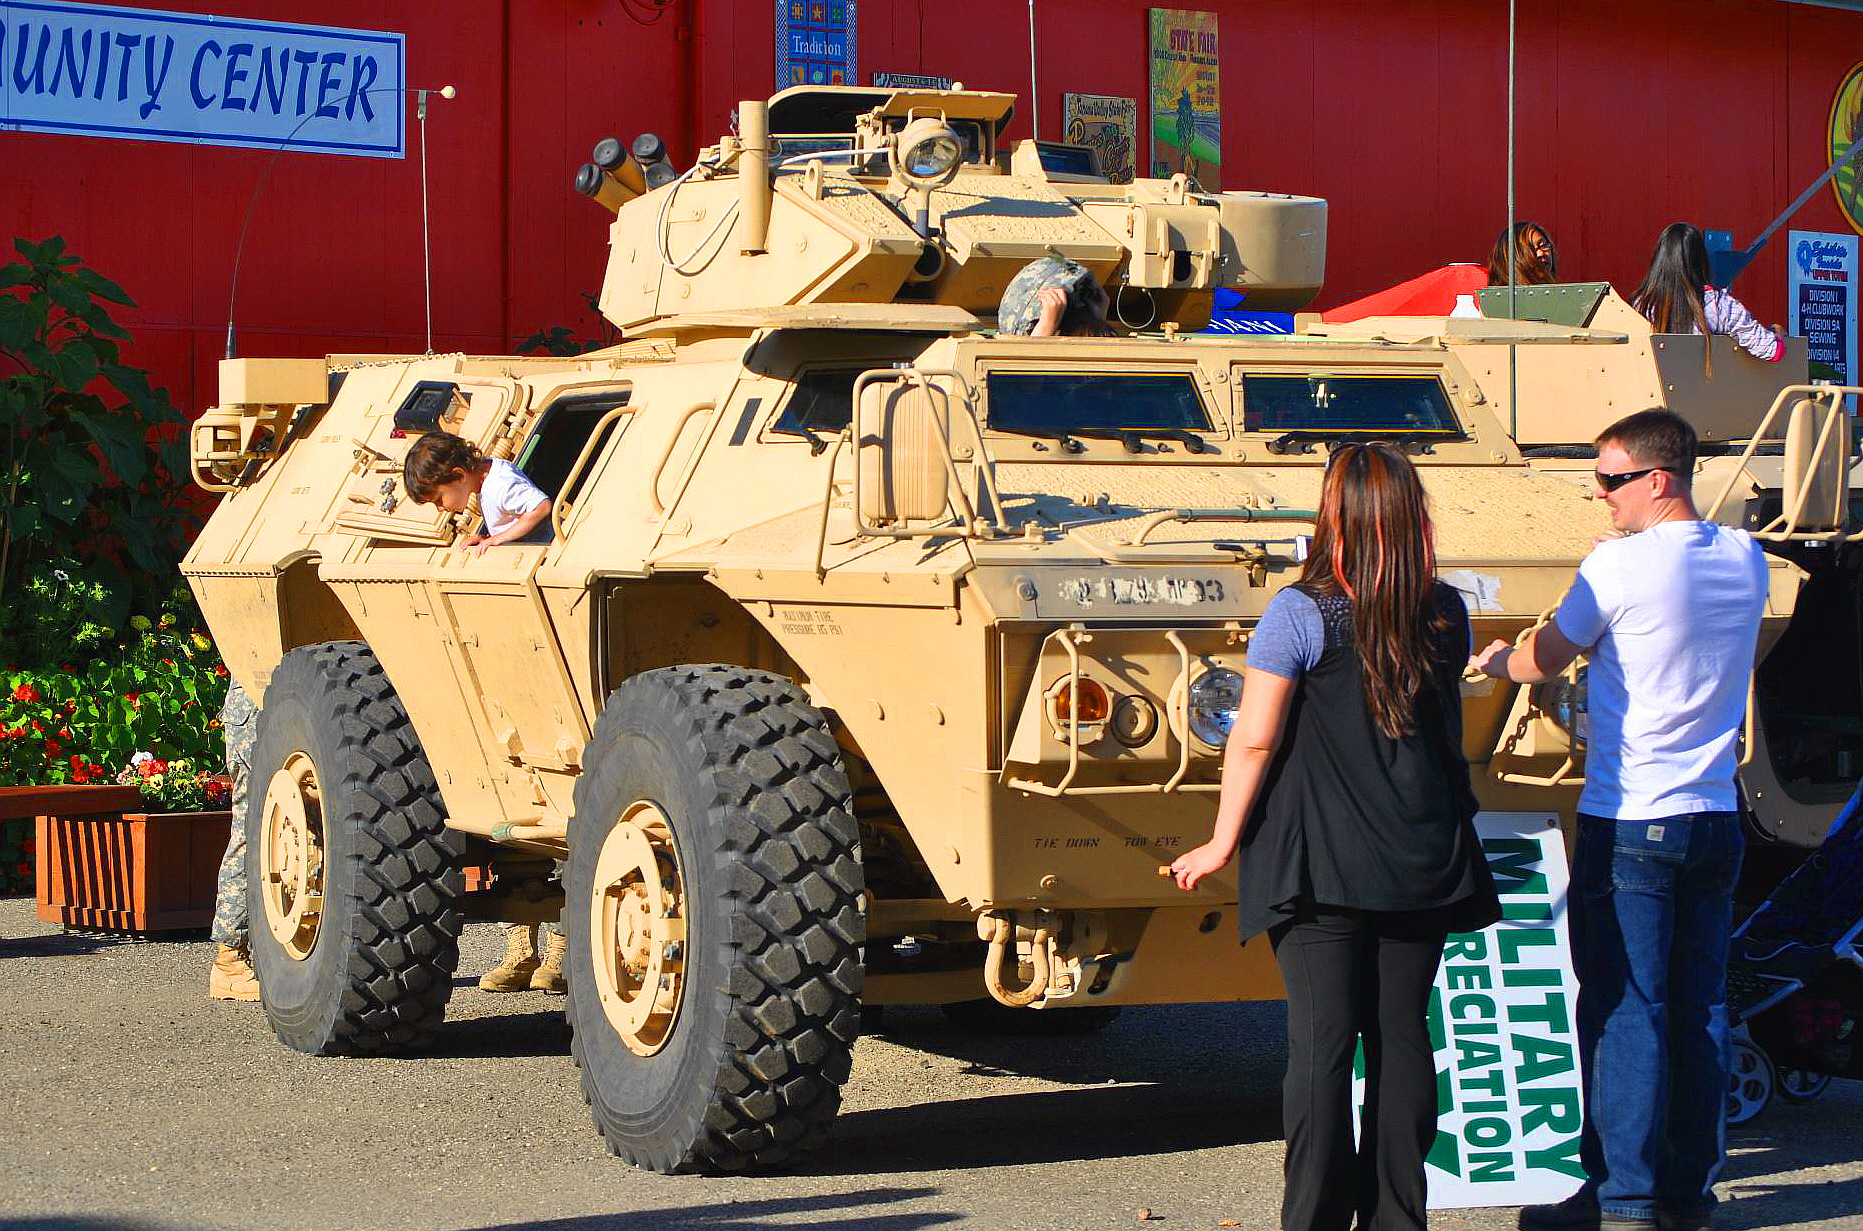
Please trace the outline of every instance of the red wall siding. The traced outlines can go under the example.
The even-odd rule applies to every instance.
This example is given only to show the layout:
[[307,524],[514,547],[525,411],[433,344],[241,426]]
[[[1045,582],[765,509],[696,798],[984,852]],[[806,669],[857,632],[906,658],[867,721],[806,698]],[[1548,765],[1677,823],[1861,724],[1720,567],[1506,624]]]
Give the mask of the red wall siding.
[[[569,179],[597,137],[660,131],[682,161],[724,129],[733,103],[772,91],[774,7],[770,0],[679,0],[647,26],[614,0],[460,0],[417,7],[370,0],[239,0],[241,16],[405,31],[411,84],[459,86],[457,100],[434,102],[429,124],[435,348],[501,352],[538,327],[562,323],[596,333],[582,296],[598,288],[605,256],[604,213],[569,192]],[[1863,15],[1769,0],[1523,0],[1520,11],[1518,210],[1553,230],[1564,276],[1635,286],[1659,228],[1680,217],[1750,238],[1826,165],[1825,125],[1833,89],[1863,51]],[[1225,185],[1313,193],[1332,200],[1329,280],[1320,306],[1353,298],[1450,260],[1482,260],[1505,215],[1506,14],[1492,0],[1211,0],[1220,16]],[[264,151],[0,132],[0,229],[34,237],[57,233],[136,297],[134,353],[189,411],[211,402],[239,226],[271,155]],[[412,127],[405,161],[294,153],[279,156],[258,199],[240,273],[239,332],[242,354],[312,354],[332,350],[419,350],[424,344],[418,154]],[[860,13],[860,70],[932,71],[1025,96],[1011,135],[1029,133],[1027,7],[983,0],[865,2]],[[1133,0],[1037,0],[1042,135],[1056,137],[1066,90],[1147,96],[1146,6]],[[1786,254],[1781,238],[1735,287],[1763,319],[1781,317]],[[1827,191],[1793,220],[1799,229],[1848,229]],[[209,11],[199,0],[167,0],[162,7]]]

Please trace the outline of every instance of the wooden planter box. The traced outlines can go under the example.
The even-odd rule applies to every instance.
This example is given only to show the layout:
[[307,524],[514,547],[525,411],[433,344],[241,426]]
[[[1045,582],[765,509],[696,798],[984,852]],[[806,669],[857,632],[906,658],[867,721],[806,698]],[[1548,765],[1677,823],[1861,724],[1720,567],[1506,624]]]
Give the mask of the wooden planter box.
[[[65,808],[88,805],[92,810],[37,814],[35,874],[38,917],[44,921],[79,927],[148,932],[206,928],[211,921],[215,904],[217,872],[229,835],[231,811],[154,814],[106,810],[100,799],[62,804]],[[140,806],[140,793],[133,787],[124,788],[129,797],[115,802],[118,808]]]

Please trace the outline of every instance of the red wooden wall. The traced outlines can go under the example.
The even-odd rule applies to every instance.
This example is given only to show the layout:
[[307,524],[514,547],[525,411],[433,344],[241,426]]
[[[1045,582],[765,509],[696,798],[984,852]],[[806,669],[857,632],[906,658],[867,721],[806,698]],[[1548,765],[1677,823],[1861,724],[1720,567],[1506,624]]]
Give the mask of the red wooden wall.
[[[570,178],[598,137],[660,131],[681,161],[722,131],[734,100],[773,89],[774,0],[674,0],[651,25],[638,21],[649,0],[460,0],[412,6],[377,0],[167,0],[159,7],[406,32],[410,85],[457,85],[458,99],[434,102],[429,124],[436,348],[500,352],[544,324],[596,331],[580,294],[597,289],[604,259],[604,212],[569,191]],[[1564,277],[1636,284],[1659,228],[1680,217],[1749,238],[1826,166],[1826,125],[1833,89],[1863,51],[1863,14],[1770,0],[1520,0],[1518,210],[1553,231]],[[1318,306],[1344,301],[1454,259],[1482,260],[1504,217],[1506,6],[1495,0],[1182,0],[1220,13],[1224,185],[1317,194],[1332,201],[1328,284]],[[235,242],[267,151],[0,132],[0,232],[38,237],[55,233],[136,297],[134,354],[189,412],[212,402]],[[419,350],[423,344],[418,167],[412,131],[405,161],[294,153],[281,156],[261,193],[240,273],[239,333],[243,355],[318,354],[333,350]],[[1012,136],[1029,130],[1027,7],[1016,0],[861,0],[858,69],[934,72],[1025,95]],[[1063,92],[1146,95],[1146,6],[1136,0],[1037,0],[1043,136],[1058,136]],[[1781,237],[1734,288],[1767,321],[1783,316],[1785,243]],[[1827,191],[1793,221],[1802,229],[1847,230]]]

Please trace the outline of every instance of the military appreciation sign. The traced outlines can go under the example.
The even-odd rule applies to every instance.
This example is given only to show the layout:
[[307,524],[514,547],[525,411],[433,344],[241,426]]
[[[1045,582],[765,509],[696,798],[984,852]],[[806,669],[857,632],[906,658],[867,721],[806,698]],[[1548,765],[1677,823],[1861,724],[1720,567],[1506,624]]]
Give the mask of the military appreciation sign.
[[[1432,1209],[1555,1202],[1575,1191],[1585,1178],[1578,1154],[1583,1101],[1576,1042],[1576,980],[1571,962],[1566,907],[1568,876],[1564,847],[1556,816],[1542,813],[1481,813],[1475,823],[1499,891],[1504,918],[1488,930],[1450,936],[1429,1003],[1429,1029],[1435,1052],[1439,1106],[1438,1136],[1427,1157],[1428,1202]],[[1361,1083],[1354,1098],[1362,1106]]]
[[268,148],[399,158],[404,155],[404,36],[389,33],[44,0],[0,0],[0,129],[124,139]]

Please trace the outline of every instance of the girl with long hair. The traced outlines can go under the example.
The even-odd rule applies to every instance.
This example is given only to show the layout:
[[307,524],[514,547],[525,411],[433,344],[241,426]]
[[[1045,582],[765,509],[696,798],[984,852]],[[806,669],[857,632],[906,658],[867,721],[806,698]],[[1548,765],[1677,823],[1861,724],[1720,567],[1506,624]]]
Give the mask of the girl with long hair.
[[1549,284],[1557,282],[1556,253],[1549,233],[1537,223],[1521,220],[1503,228],[1496,238],[1487,266],[1487,277],[1489,286],[1506,286],[1510,279],[1510,270],[1515,273],[1514,285],[1525,286]]
[[[1286,1179],[1281,1226],[1291,1231],[1370,1231],[1422,1231],[1426,1224],[1424,1159],[1435,1135],[1437,1097],[1426,1015],[1430,988],[1449,932],[1478,929],[1500,917],[1494,886],[1471,822],[1477,808],[1461,746],[1460,677],[1470,652],[1470,625],[1459,593],[1436,579],[1431,523],[1418,471],[1396,447],[1380,443],[1338,445],[1327,463],[1315,536],[1301,579],[1272,598],[1248,644],[1243,693],[1226,746],[1213,838],[1171,865],[1178,886],[1189,891],[1241,852],[1238,880],[1242,939],[1267,931],[1287,987],[1289,1056],[1284,1088]],[[1350,1100],[1355,1043],[1364,1037],[1367,1095],[1360,1143],[1355,1148]]]
[[[1785,346],[1778,330],[1763,327],[1735,297],[1710,284],[1710,265],[1703,235],[1696,226],[1678,221],[1667,226],[1658,239],[1647,274],[1632,296],[1632,304],[1661,333],[1728,334],[1753,357],[1774,363],[1784,358]],[[1704,345],[1704,370],[1711,372],[1711,360]]]

